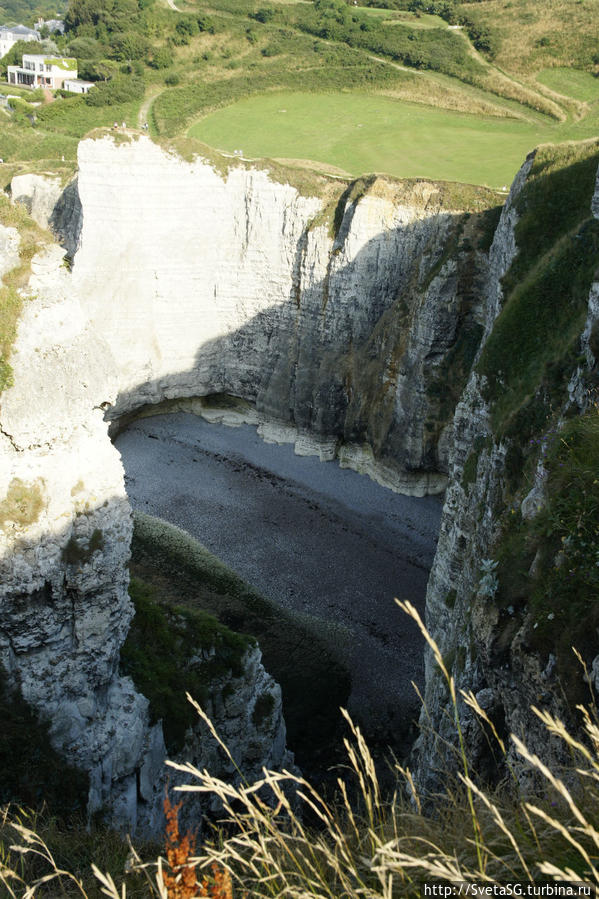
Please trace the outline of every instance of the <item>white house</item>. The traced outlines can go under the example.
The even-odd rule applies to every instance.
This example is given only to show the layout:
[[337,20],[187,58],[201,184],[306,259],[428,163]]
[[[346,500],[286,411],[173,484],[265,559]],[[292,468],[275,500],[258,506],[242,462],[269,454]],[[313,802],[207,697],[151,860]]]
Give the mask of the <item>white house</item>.
[[0,58],[2,58],[12,47],[17,41],[40,41],[40,36],[38,32],[22,25],[4,25],[0,27]]
[[63,87],[65,81],[77,79],[78,74],[76,58],[59,57],[30,54],[24,54],[22,60],[22,66],[7,66],[7,79],[10,84],[25,86],[33,88],[40,87],[47,87],[51,89],[58,89]]
[[94,86],[94,82],[87,81],[77,78],[65,79],[63,85],[63,89],[73,93],[86,94]]

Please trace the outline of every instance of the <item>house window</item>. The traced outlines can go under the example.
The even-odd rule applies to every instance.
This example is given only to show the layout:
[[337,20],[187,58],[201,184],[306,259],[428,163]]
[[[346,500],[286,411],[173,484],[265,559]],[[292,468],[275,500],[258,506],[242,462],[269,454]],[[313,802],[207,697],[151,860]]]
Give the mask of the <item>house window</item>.
[[51,72],[52,66],[50,65],[46,65],[46,72]]

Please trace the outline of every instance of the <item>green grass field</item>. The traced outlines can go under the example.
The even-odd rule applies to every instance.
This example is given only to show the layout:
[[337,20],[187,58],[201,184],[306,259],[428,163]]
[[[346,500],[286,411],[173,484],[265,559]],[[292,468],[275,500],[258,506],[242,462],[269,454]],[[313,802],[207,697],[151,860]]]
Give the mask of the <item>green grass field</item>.
[[558,67],[540,71],[536,77],[538,81],[553,90],[577,100],[591,102],[599,100],[599,80],[590,73],[569,68]]
[[214,147],[229,152],[240,148],[247,157],[310,159],[339,168],[354,176],[375,171],[402,177],[423,177],[501,187],[509,184],[528,152],[539,144],[594,136],[598,130],[595,116],[576,124],[557,125],[469,115],[364,93],[305,93],[277,92],[254,96],[211,113],[191,127],[189,134]]

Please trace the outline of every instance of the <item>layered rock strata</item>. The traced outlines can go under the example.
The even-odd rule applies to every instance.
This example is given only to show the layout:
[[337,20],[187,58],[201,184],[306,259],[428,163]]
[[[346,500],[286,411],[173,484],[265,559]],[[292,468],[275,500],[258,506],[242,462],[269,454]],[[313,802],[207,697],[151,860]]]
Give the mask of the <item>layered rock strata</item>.
[[[562,405],[547,412],[547,423],[536,427],[534,444],[541,447],[535,469],[526,482],[522,471],[509,471],[509,454],[524,443],[520,434],[502,435],[492,423],[496,410],[478,361],[505,301],[503,281],[518,254],[517,227],[521,211],[528,207],[519,201],[536,158],[530,154],[513,184],[490,250],[489,275],[483,298],[486,314],[484,335],[477,360],[455,413],[450,441],[449,478],[437,550],[427,589],[427,625],[456,684],[462,733],[472,769],[486,778],[502,777],[510,766],[525,784],[529,777],[507,735],[515,732],[531,750],[552,765],[568,763],[568,749],[556,739],[549,739],[547,729],[532,709],[539,706],[575,729],[581,726],[566,695],[570,686],[560,676],[554,651],[540,650],[533,636],[541,614],[528,603],[519,602],[517,607],[496,601],[501,588],[497,558],[510,514],[514,521],[531,522],[547,505],[546,471],[542,458],[547,446],[557,436],[567,419],[587,410],[589,374],[597,365],[591,337],[597,321],[599,286],[594,280],[588,294],[588,316],[569,370],[560,386]],[[431,653],[427,651],[425,707],[414,755],[419,787],[436,791],[458,764],[456,723],[447,685]],[[493,735],[463,699],[462,691],[472,693],[508,747],[504,757]],[[598,217],[599,193],[597,186],[585,213]],[[540,557],[538,553],[530,566],[528,591],[532,592]],[[523,398],[543,408],[545,385],[539,384],[537,395]],[[594,679],[599,664],[592,654],[586,661]],[[555,615],[544,610],[543,617],[552,620]],[[522,563],[515,557],[510,564],[517,566]]]
[[[51,210],[56,184],[16,183],[15,190],[43,225],[53,224],[67,252],[53,243],[35,257],[11,361],[15,383],[1,395],[0,476],[1,662],[26,699],[49,720],[52,743],[90,774],[89,811],[105,807],[116,821],[132,829],[156,827],[165,750],[160,725],[150,725],[148,703],[118,671],[119,652],[133,614],[127,591],[131,519],[119,456],[107,436],[106,410],[114,418],[164,399],[226,393],[254,402],[266,433],[296,435],[298,450],[343,458],[396,488],[419,493],[443,489],[446,452],[444,429],[451,416],[452,400],[483,327],[473,287],[484,262],[475,251],[458,246],[466,222],[461,214],[443,206],[442,192],[433,184],[390,185],[374,179],[360,195],[345,194],[337,207],[335,232],[322,216],[321,203],[255,169],[233,168],[225,178],[200,160],[188,164],[144,139],[116,145],[109,139],[86,141],[80,147],[78,188],[72,184]],[[256,766],[287,762],[277,689],[272,713],[260,740],[245,741]],[[256,655],[247,658],[245,684],[235,686],[235,701],[251,708],[250,698],[263,691],[265,675]],[[16,234],[4,228],[0,240],[5,271],[15,265]],[[225,709],[222,724],[229,720],[236,710]],[[469,347],[458,349],[464,332]]]
[[143,139],[116,147],[110,140],[83,142],[80,151],[79,193],[83,209],[82,231],[73,269],[73,288],[86,302],[90,323],[110,349],[121,392],[110,416],[173,397],[229,393],[253,402],[272,438],[295,436],[300,452],[315,452],[365,470],[401,492],[439,492],[445,485],[447,447],[444,432],[480,334],[476,295],[484,264],[480,253],[459,246],[466,217],[444,206],[442,190],[426,182],[398,185],[374,178],[357,197],[342,197],[335,212],[336,224],[325,220],[318,197],[303,197],[291,185],[275,183],[264,170],[233,168],[225,178],[202,161],[186,164]]

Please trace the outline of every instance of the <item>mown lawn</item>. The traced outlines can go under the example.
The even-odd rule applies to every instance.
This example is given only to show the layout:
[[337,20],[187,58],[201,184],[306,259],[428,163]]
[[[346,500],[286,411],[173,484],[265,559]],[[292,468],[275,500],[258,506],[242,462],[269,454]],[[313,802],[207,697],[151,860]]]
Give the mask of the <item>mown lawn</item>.
[[469,115],[380,96],[350,92],[325,93],[274,92],[251,97],[211,113],[191,127],[189,134],[216,148],[230,152],[240,148],[245,156],[300,159],[309,159],[339,168],[354,176],[369,172],[383,172],[400,177],[424,177],[501,187],[509,184],[528,152],[539,144],[592,136],[597,125],[595,118],[572,125],[557,125]]

